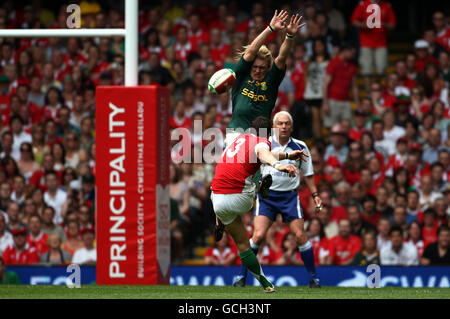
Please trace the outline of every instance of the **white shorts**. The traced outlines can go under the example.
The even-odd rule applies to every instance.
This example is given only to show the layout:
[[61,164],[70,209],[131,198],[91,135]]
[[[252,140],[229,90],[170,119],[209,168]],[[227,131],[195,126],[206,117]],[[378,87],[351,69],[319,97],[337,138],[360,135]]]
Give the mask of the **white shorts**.
[[215,194],[212,191],[211,198],[213,205],[214,212],[224,225],[227,225],[233,222],[237,217],[242,215],[250,211],[253,206],[255,192],[238,193],[232,194]]

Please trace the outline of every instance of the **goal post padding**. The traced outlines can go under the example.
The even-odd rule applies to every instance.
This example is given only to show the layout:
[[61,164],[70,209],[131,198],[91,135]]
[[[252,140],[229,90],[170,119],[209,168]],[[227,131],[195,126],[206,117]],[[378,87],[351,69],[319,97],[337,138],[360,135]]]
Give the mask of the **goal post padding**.
[[99,86],[96,90],[96,189],[97,277],[97,284],[169,284],[170,274],[170,225],[169,164],[170,155],[169,144],[169,89],[155,86],[122,87],[116,86]]

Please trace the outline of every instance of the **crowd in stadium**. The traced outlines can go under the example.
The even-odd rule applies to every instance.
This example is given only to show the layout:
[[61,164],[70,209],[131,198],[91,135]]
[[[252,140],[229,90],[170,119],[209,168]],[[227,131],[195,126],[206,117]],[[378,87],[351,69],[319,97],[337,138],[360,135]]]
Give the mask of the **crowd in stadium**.
[[[294,119],[294,137],[307,142],[310,150],[318,189],[324,204],[322,210],[316,210],[307,187],[301,185],[299,192],[309,238],[313,245],[317,265],[335,265],[396,264],[393,256],[400,251],[408,256],[410,265],[450,264],[450,169],[449,115],[450,93],[450,18],[439,10],[429,17],[431,27],[423,31],[411,45],[412,50],[394,62],[394,68],[388,73],[388,36],[397,26],[396,14],[388,1],[376,1],[381,7],[381,24],[370,29],[366,24],[368,0],[356,4],[349,21],[329,0],[319,1],[299,1],[281,6],[290,13],[301,9],[305,25],[295,37],[294,50],[288,58],[286,75],[281,85],[274,113],[281,110],[289,111]],[[95,263],[95,86],[100,85],[124,85],[124,42],[122,37],[100,38],[0,38],[0,146],[0,254],[6,265],[39,263],[64,264],[72,262],[82,264]],[[266,27],[276,5],[273,1],[253,2],[250,12],[243,10],[238,1],[223,2],[211,7],[206,0],[197,3],[164,1],[158,6],[141,9],[139,19],[139,85],[165,85],[171,92],[170,129],[185,128],[190,130],[193,154],[207,144],[202,135],[194,134],[194,121],[201,120],[202,129],[216,127],[225,132],[232,116],[230,94],[213,95],[208,90],[208,80],[214,72],[224,67],[233,68],[237,53]],[[209,246],[215,220],[209,193],[215,164],[178,162],[179,150],[173,147],[170,174],[172,262],[178,264],[192,257],[195,246]],[[4,1],[0,7],[0,28],[66,28],[66,5],[56,12],[36,5],[17,8],[13,1]],[[275,221],[258,256],[263,265],[302,265],[294,237],[285,224]],[[103,7],[97,3],[81,1],[82,27],[124,27],[124,13],[112,6]],[[240,263],[236,248],[229,237],[225,237],[205,252],[204,263],[211,265],[235,265]],[[284,33],[273,33],[266,44],[275,57]],[[252,211],[243,216],[249,235],[252,231]],[[349,36],[350,28],[360,34],[356,44]]]

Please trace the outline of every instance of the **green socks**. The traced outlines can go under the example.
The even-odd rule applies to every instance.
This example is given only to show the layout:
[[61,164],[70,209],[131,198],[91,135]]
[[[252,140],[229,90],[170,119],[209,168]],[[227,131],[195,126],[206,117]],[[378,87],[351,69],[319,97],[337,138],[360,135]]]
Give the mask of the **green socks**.
[[273,285],[266,279],[259,262],[253,251],[250,249],[246,251],[239,254],[242,262],[261,284],[264,288],[268,287],[272,287]]

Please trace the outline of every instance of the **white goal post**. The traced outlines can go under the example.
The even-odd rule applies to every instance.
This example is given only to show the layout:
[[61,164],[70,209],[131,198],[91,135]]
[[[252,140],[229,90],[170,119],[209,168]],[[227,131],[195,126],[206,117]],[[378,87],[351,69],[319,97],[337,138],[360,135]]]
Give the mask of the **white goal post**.
[[123,36],[125,37],[125,86],[136,86],[138,82],[138,0],[124,0],[125,4],[125,28],[109,28],[101,29],[97,28],[89,29],[8,29],[0,29],[0,38],[14,38],[37,37],[100,37]]

